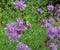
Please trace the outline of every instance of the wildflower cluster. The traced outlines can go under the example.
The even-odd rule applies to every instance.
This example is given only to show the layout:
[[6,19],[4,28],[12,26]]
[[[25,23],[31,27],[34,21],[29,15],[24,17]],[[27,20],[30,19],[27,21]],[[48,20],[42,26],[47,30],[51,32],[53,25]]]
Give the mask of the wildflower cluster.
[[[60,16],[60,7],[59,5],[57,9],[52,5],[48,5],[47,8],[48,11],[52,11],[54,15]],[[44,11],[42,10],[44,9],[39,8],[38,11],[41,15]],[[55,10],[56,10],[56,11],[55,12]]]
[[[30,48],[25,44],[21,42],[19,42],[19,38],[22,36],[25,31],[26,30],[32,27],[32,25],[27,21],[22,20],[18,19],[16,20],[18,21],[7,24],[7,34],[8,38],[12,41],[14,41],[18,42],[17,46],[16,47],[17,50],[31,50],[31,48]],[[57,50],[57,46],[60,45],[60,27],[56,27],[53,25],[57,22],[60,22],[60,18],[56,18],[56,21],[55,19],[51,17],[49,20],[47,20],[43,19],[41,23],[42,27],[46,27],[48,30],[47,40],[46,45],[48,48],[51,48],[51,50]],[[16,0],[16,2],[14,2],[16,8],[21,9],[19,10],[24,11],[27,6],[27,4],[22,0]],[[49,5],[45,8],[47,8],[47,11],[49,11],[53,12],[54,15],[60,16],[60,7],[59,5],[57,9],[54,9],[56,8],[52,5]],[[44,13],[44,10],[41,8],[39,8],[38,11],[41,15],[42,14]],[[53,41],[55,38],[56,40],[56,42],[54,44]],[[57,11],[54,11],[55,10]]]
[[[20,42],[18,40],[22,35],[25,31],[27,29],[31,28],[31,24],[27,21],[17,19],[17,22],[13,22],[9,24],[7,24],[7,31],[8,29],[7,34],[8,38],[13,41]],[[19,43],[17,46],[17,50],[31,50],[28,46],[22,43]]]
[[17,20],[17,22],[13,22],[9,24],[7,24],[7,30],[8,30],[7,34],[9,38],[9,39],[13,40],[18,41],[18,40],[24,32],[25,30],[31,28],[31,24],[22,20]]
[[[55,19],[51,17],[49,20],[47,20],[43,19],[41,23],[42,27],[47,27],[48,31],[48,34],[46,43],[46,47],[52,48],[50,49],[53,50],[57,50],[57,46],[60,45],[60,27],[59,26],[57,27],[54,26],[55,24],[60,22],[60,18],[55,17],[57,18]],[[59,5],[57,9],[54,9],[56,8],[52,5],[48,5],[47,8],[48,11],[52,11],[54,15],[60,16],[60,7]],[[55,43],[53,43],[54,39],[56,40]],[[53,11],[56,10],[55,12]],[[42,11],[43,11],[43,10],[42,9]],[[40,12],[41,14],[41,11]]]
[[[46,41],[46,46],[51,48],[51,50],[57,50],[57,46],[60,45],[60,27],[55,27],[54,25],[56,22],[60,22],[59,19],[60,21],[60,18],[56,18],[56,21],[54,18],[50,18],[48,21],[44,19],[43,19],[41,23],[42,25],[42,27],[47,27],[48,31],[47,42]],[[55,38],[56,42],[54,43],[52,43]],[[49,42],[50,42],[50,43],[49,44]]]

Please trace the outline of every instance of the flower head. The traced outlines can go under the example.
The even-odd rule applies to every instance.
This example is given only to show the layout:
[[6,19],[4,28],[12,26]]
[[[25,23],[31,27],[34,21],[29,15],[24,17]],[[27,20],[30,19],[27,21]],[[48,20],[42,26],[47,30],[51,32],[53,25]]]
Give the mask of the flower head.
[[16,27],[15,26],[14,27],[15,23],[9,23],[11,24],[7,24],[8,32],[11,33],[15,32],[16,31]]
[[55,37],[55,35],[48,34],[48,38],[49,40],[53,40]]
[[20,10],[24,10],[27,5],[26,5],[24,1],[20,0],[22,1],[17,1],[15,2],[16,8],[19,8]]
[[48,29],[48,33],[52,35],[57,35],[58,33],[57,29],[54,27],[52,27]]
[[56,45],[53,43],[50,44],[51,50],[57,50],[57,45]]
[[47,8],[49,11],[53,11],[54,10],[54,6],[52,5],[48,5]]
[[40,8],[39,7],[38,11],[41,15],[44,11]]
[[23,29],[25,27],[24,22],[23,20],[18,20],[17,23],[17,27]]
[[51,28],[52,26],[52,24],[48,23],[46,25],[47,28]]
[[43,19],[41,23],[42,27],[46,27],[47,22],[48,21]]
[[[8,29],[7,36],[8,36],[10,40],[17,41],[18,41],[18,40],[22,35],[26,29],[27,27],[24,23],[24,21],[22,20],[18,20],[18,21],[14,23],[15,22],[8,24],[7,25],[7,31]],[[30,28],[31,28],[29,23],[28,26]]]
[[32,49],[27,46],[27,45],[20,42],[17,46],[17,50],[30,50]]
[[57,9],[55,13],[55,15],[60,16],[60,9]]
[[55,21],[53,18],[51,18],[47,21],[52,24],[56,22]]
[[51,28],[48,29],[48,38],[51,40],[55,38],[57,36],[58,32],[56,28],[51,27]]
[[60,27],[58,27],[58,32],[60,35]]
[[58,32],[57,37],[60,37],[60,27],[58,27]]
[[[13,41],[14,39],[14,41],[18,41],[18,38],[20,38],[24,30],[20,29],[20,30],[18,30],[19,28],[15,25],[17,24],[13,24],[11,23],[7,25],[7,31],[8,29],[7,35],[9,38],[9,39]],[[19,32],[18,33],[18,31],[19,31]]]

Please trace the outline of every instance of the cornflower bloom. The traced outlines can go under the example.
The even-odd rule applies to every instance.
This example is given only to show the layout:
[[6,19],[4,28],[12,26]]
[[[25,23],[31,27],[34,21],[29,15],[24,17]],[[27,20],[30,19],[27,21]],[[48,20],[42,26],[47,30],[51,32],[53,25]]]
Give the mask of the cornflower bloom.
[[27,6],[24,1],[20,0],[21,1],[17,1],[14,3],[16,6],[17,9],[18,7],[21,11],[25,10],[25,9]]
[[20,42],[17,46],[17,50],[31,50],[31,48],[30,48],[25,44]]
[[47,8],[49,11],[53,11],[54,10],[54,6],[52,5],[48,5]]

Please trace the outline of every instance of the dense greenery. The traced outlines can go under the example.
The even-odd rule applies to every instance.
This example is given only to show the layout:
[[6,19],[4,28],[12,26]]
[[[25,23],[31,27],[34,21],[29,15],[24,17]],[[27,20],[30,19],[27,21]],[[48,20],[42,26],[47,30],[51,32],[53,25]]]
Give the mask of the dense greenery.
[[[47,29],[46,28],[42,28],[41,25],[40,21],[42,20],[40,19],[46,18],[47,19],[52,16],[53,16],[53,13],[48,11],[48,13],[46,7],[48,4],[52,4],[52,1],[44,0],[36,0],[38,1],[34,0],[30,0],[26,1],[27,6],[25,10],[23,11],[18,10],[20,9],[15,9],[15,5],[13,3],[16,1],[14,0],[0,0],[0,50],[16,50],[16,47],[17,43],[15,42],[11,42],[8,38],[6,34],[7,33],[5,29],[4,29],[6,26],[6,24],[11,22],[16,21],[17,18],[20,18],[24,20],[28,20],[32,25],[32,28],[28,30],[25,31],[25,32],[19,40],[21,42],[25,43],[26,44],[31,48],[33,49],[31,50],[49,50],[49,49],[45,47],[45,43],[47,34]],[[41,7],[44,11],[44,13],[43,14],[39,14],[38,11],[39,7]]]

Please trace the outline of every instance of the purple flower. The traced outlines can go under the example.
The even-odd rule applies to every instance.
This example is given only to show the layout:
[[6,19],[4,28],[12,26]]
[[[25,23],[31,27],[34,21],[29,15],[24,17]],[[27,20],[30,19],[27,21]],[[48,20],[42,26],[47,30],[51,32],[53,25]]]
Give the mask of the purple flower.
[[60,37],[60,27],[58,27],[58,35],[56,36]]
[[10,40],[18,42],[18,40],[22,35],[23,34],[18,35],[17,33],[12,33],[12,35],[10,35]]
[[55,21],[53,18],[51,18],[47,21],[52,24],[56,22]]
[[24,29],[17,28],[17,30],[16,30],[18,35],[19,35],[24,33]]
[[58,27],[58,32],[60,35],[60,27]]
[[23,20],[18,20],[17,23],[17,27],[23,29],[25,27],[24,22]]
[[7,31],[8,29],[7,35],[10,40],[18,42],[18,38],[20,38],[22,34],[19,35],[17,32],[17,28],[16,25],[15,27],[16,23],[9,23],[11,24],[7,24]]
[[14,33],[16,31],[16,27],[15,25],[14,27],[15,23],[9,23],[11,24],[7,24],[7,29],[9,34]]
[[55,37],[55,35],[48,34],[48,38],[49,40],[53,40]]
[[44,11],[40,8],[39,7],[38,11],[41,15]]
[[47,20],[45,20],[43,19],[41,23],[42,27],[46,27],[47,26],[46,23],[47,25]]
[[27,46],[27,45],[20,42],[17,46],[17,50],[30,50],[32,49]]
[[58,33],[57,29],[54,27],[52,27],[48,29],[48,33],[52,35],[57,35]]
[[[8,29],[7,35],[10,40],[18,42],[18,40],[22,35],[26,29],[27,27],[28,26],[24,25],[24,21],[22,20],[17,20],[17,22],[13,22],[9,24],[7,24],[7,31]],[[30,24],[27,25],[30,26]]]
[[14,41],[18,41],[18,38],[20,38],[23,32],[22,30],[19,30],[19,33],[17,27],[16,28],[15,24],[11,23],[7,25],[7,31],[8,29],[7,35],[9,39],[13,41],[14,39]]
[[60,16],[60,9],[57,9],[55,13],[55,15]]
[[56,45],[53,43],[50,44],[51,50],[57,50],[57,45]]
[[48,5],[47,8],[49,11],[53,11],[54,10],[54,6],[52,5]]
[[55,38],[57,36],[58,32],[56,28],[54,27],[52,27],[48,29],[48,38],[51,40]]
[[53,26],[49,23],[47,23],[46,26],[47,28],[51,28]]
[[47,22],[48,21],[43,19],[41,23],[42,27],[46,27],[49,28],[53,26],[51,24]]
[[24,1],[20,0],[22,1],[17,1],[15,2],[16,8],[19,8],[20,10],[24,10],[27,5],[26,5]]

